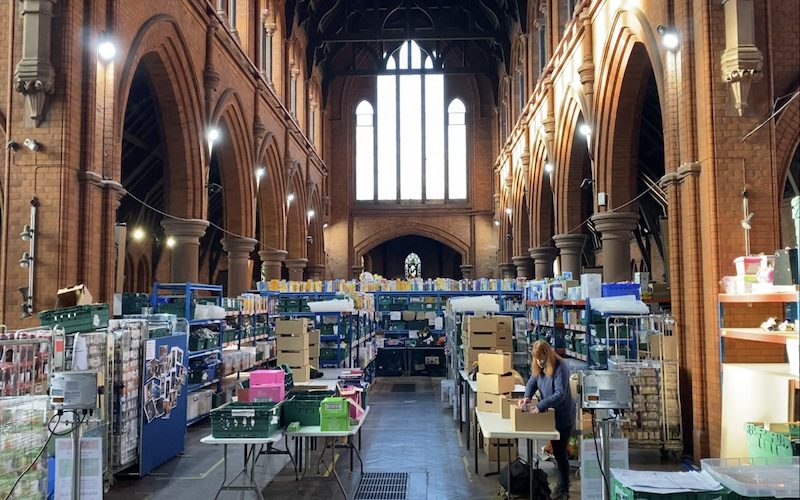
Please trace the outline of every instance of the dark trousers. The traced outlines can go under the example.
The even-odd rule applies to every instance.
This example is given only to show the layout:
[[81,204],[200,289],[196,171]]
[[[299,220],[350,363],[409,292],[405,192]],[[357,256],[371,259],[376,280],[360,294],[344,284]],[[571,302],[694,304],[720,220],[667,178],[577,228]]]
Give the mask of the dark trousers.
[[558,488],[566,492],[569,488],[569,478],[570,468],[567,450],[567,448],[572,429],[571,426],[567,428],[557,429],[560,434],[560,439],[551,441],[553,452],[553,454],[557,464],[559,476]]

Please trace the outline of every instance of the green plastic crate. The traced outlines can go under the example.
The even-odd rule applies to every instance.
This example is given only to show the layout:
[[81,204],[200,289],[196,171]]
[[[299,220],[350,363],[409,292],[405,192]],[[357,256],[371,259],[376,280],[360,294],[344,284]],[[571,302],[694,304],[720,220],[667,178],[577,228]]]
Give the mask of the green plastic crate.
[[282,424],[287,425],[293,422],[299,422],[301,426],[316,426],[320,425],[320,405],[321,401],[334,395],[334,391],[291,391],[286,397],[283,403],[282,416]]
[[107,327],[109,318],[109,310],[107,304],[88,304],[73,307],[44,311],[38,314],[40,322],[42,326],[59,326],[63,328],[65,333],[88,332]]
[[713,492],[696,492],[692,493],[686,492],[670,494],[663,494],[639,492],[624,486],[616,479],[616,478],[612,478],[612,493],[611,498],[614,500],[739,500],[740,496],[726,488]]
[[745,428],[747,436],[748,450],[748,456],[751,458],[800,456],[800,425],[789,424],[788,428],[788,432],[777,432],[766,429],[760,425],[748,423]]
[[147,294],[139,293],[123,293],[121,297],[121,309],[123,315],[137,314],[136,315],[142,314],[142,309],[150,306],[149,296]]
[[346,398],[338,397],[327,397],[321,401],[319,406],[320,422],[321,432],[344,432],[350,430],[349,402]]
[[272,435],[281,428],[281,403],[245,403],[231,402],[211,411],[212,435],[217,438],[266,438]]
[[337,348],[324,348],[320,348],[319,360],[333,360],[344,359],[347,355],[347,350],[344,348],[338,348],[340,354],[337,358]]
[[[173,314],[180,318],[185,318],[186,311],[185,310],[186,304],[184,299],[177,299],[172,302],[164,303],[157,306],[158,311],[157,312],[161,314]],[[185,319],[193,319],[194,308],[190,306],[189,317]]]

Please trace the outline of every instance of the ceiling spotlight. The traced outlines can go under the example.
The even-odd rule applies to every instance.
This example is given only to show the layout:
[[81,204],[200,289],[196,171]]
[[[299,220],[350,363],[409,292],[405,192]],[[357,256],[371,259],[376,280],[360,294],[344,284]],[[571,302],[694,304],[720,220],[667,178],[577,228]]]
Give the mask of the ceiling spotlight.
[[133,230],[132,236],[135,241],[140,241],[144,239],[145,233],[143,229],[141,228],[137,228]]
[[219,139],[221,134],[219,129],[215,127],[212,127],[207,130],[206,137],[209,143],[211,143],[215,142]]
[[25,225],[22,232],[21,231],[20,238],[24,241],[30,241],[34,234],[34,230],[28,225]]
[[674,51],[678,49],[680,42],[677,30],[673,28],[667,27],[661,25],[656,29],[662,38],[662,43],[665,48],[670,51]]
[[21,268],[28,268],[32,262],[33,260],[29,253],[28,252],[24,252],[18,263]]
[[506,208],[505,211],[506,214],[510,216],[512,215],[512,209],[510,208]]
[[111,62],[115,58],[117,51],[116,45],[109,39],[107,38],[100,41],[97,46],[97,53],[100,59],[104,62]]
[[257,179],[261,179],[265,174],[266,173],[265,168],[261,167],[260,167],[256,169],[255,174],[255,175]]
[[500,224],[499,220],[495,219],[494,222],[495,226],[500,226]]
[[289,193],[287,196],[287,202],[290,203],[294,200],[295,197],[293,193]]
[[545,163],[544,168],[545,173],[547,173],[549,174],[553,172],[554,168],[552,164],[550,163]]
[[307,217],[310,219],[314,217],[315,213],[316,212],[312,209],[309,209],[307,212]]
[[323,224],[322,228],[325,229],[328,227],[328,223],[327,222]]
[[169,248],[174,248],[176,242],[175,238],[170,236],[170,237],[167,238],[166,242],[166,246]]
[[591,135],[592,131],[591,127],[588,124],[584,123],[579,126],[578,130],[583,136],[588,137]]

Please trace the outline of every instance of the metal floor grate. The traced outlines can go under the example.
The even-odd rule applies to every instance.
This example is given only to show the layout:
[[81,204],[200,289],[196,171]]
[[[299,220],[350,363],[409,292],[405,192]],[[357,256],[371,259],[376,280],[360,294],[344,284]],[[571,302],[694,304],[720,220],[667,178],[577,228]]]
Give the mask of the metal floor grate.
[[416,392],[416,384],[398,383],[392,385],[391,392]]
[[409,473],[364,473],[355,493],[354,500],[406,500],[409,480]]

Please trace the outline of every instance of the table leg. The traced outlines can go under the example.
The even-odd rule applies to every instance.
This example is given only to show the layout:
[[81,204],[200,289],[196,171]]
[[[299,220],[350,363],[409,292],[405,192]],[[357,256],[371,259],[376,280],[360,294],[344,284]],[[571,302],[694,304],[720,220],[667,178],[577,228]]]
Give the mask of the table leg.
[[363,461],[358,450],[356,449],[354,450],[359,462],[360,466],[360,473],[363,477],[364,472],[363,471]]
[[[474,418],[474,412],[471,411],[470,404],[470,394],[471,390],[468,383],[465,380],[465,411],[467,415],[467,421],[466,425],[467,429],[466,438],[466,448],[469,452],[470,446],[470,431],[471,427],[475,425]],[[477,441],[475,441],[474,446],[478,447],[477,446]]]
[[474,446],[474,467],[475,473],[477,476],[478,472],[478,426],[474,424],[473,428]]
[[358,449],[360,452],[361,448],[362,437],[361,432],[361,428],[359,428],[358,435]]
[[527,448],[527,454],[529,470],[529,500],[533,500],[534,471],[533,464],[533,445],[532,440],[528,439],[526,440]]
[[455,407],[457,418],[459,425],[459,432],[462,433],[463,432],[461,403],[463,398],[463,380],[459,373],[457,376],[457,396],[455,399]]
[[353,469],[353,453],[354,447],[352,444],[352,438],[353,437],[349,436],[347,438],[348,446],[350,450],[350,470],[352,473]]
[[219,497],[220,494],[223,490],[226,484],[227,480],[227,444],[223,444],[223,478],[222,483],[215,496],[215,500]]
[[[256,461],[258,454],[256,454],[255,445],[253,445],[251,449],[252,463],[250,470],[250,482],[252,486],[255,491],[257,496],[260,500],[264,500],[263,496],[260,489],[257,484],[254,477]],[[245,495],[243,491],[242,496]]]
[[[508,459],[507,476],[507,488],[506,495],[509,500],[512,498],[511,491],[511,446],[512,440],[507,440],[507,455]],[[500,464],[499,455],[499,448],[498,451],[498,469]]]

